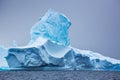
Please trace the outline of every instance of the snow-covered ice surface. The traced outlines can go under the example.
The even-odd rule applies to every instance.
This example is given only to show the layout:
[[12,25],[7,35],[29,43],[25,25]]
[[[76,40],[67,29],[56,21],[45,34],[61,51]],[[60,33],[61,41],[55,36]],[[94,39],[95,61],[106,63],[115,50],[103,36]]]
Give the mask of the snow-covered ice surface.
[[52,69],[59,70],[61,69],[66,70],[79,70],[83,69],[94,70],[120,70],[120,60],[115,59],[107,57],[104,56],[98,53],[86,50],[80,50],[70,46],[70,40],[68,34],[68,30],[71,24],[70,20],[63,14],[54,11],[54,10],[50,10],[32,27],[31,32],[31,39],[27,46],[17,46],[16,42],[14,40],[14,47],[8,48],[0,47],[0,70],[11,69],[27,69],[40,68],[40,70],[54,70]]

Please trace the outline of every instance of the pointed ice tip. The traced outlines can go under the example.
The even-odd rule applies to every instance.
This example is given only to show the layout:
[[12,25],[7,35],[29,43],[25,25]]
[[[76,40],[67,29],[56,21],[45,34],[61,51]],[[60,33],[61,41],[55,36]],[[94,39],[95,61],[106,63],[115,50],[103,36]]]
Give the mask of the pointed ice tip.
[[13,47],[17,47],[17,43],[14,39],[13,42]]
[[55,12],[55,10],[51,8],[47,11],[50,12]]

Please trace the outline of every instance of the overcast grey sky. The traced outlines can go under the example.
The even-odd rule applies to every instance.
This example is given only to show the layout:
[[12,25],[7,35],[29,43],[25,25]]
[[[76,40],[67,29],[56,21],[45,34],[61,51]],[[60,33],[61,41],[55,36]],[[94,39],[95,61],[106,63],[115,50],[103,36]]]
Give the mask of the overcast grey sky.
[[118,59],[120,59],[120,0],[0,0],[0,45],[9,46],[11,46],[14,39],[15,40],[16,40],[18,44],[18,45],[22,46],[27,44],[29,42],[30,38],[30,28],[36,23],[38,19],[44,15],[47,11],[47,10],[51,8],[59,12],[63,13],[71,20],[72,24],[71,28],[70,26],[69,34],[71,41],[71,45],[77,48],[81,49],[90,50],[101,53],[102,54],[106,56],[109,56]]

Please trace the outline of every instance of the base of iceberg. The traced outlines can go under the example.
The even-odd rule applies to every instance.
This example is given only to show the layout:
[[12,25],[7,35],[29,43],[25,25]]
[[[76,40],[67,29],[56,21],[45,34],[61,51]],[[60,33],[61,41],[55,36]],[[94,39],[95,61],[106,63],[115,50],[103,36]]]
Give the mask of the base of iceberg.
[[[48,40],[44,44],[35,46],[33,47],[10,48],[8,51],[8,57],[7,55],[6,59],[10,68],[17,69],[24,69],[28,70],[33,69],[34,71],[34,68],[40,70],[63,70],[61,69],[68,70],[101,70],[120,70],[120,61],[118,60],[113,59],[108,57],[105,57],[100,54],[90,51],[81,50],[73,48],[69,46],[65,47],[67,46],[59,45],[57,44]],[[53,50],[54,49],[56,50]],[[56,55],[57,54],[59,55]]]

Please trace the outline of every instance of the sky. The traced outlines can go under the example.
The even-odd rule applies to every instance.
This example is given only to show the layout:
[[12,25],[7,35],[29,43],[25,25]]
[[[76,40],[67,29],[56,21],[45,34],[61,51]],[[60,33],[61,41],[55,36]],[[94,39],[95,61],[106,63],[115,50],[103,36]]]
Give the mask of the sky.
[[120,0],[0,0],[0,45],[5,45],[3,46],[8,47],[12,46],[13,40],[16,40],[19,46],[22,46],[27,45],[30,39],[30,30],[33,25],[37,22],[39,18],[43,16],[49,9],[53,9],[58,12],[65,14],[70,20],[72,23],[71,28],[70,26],[69,34],[72,47],[73,46],[80,49],[87,50],[91,50],[95,52],[101,53],[103,55],[118,59],[120,59]]

